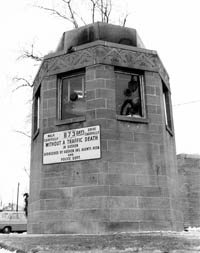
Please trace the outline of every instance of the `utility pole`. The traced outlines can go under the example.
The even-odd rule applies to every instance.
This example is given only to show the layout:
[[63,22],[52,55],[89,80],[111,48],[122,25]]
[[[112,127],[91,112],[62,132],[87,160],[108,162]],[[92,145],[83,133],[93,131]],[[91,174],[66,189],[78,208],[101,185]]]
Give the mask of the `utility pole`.
[[18,213],[18,209],[19,195],[19,189],[20,183],[18,181],[17,192],[17,199],[16,210]]

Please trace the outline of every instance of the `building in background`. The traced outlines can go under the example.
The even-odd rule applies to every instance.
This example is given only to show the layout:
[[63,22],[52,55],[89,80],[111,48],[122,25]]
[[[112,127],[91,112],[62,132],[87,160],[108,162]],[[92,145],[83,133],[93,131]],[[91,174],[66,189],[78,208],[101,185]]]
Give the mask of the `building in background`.
[[179,179],[179,184],[181,195],[181,200],[182,208],[184,216],[184,226],[187,227],[200,227],[200,155],[199,155],[178,154],[177,157],[178,169]]

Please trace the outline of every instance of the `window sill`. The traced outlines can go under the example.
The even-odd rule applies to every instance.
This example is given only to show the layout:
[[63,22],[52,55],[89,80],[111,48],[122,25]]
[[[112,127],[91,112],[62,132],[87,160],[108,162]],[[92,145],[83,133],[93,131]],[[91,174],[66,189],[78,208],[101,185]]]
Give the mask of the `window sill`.
[[80,122],[82,122],[86,120],[86,117],[85,116],[81,116],[79,117],[73,118],[61,120],[56,120],[55,125],[60,126],[58,125],[70,124]]
[[166,130],[168,131],[171,136],[173,136],[174,135],[172,129],[168,126],[166,124]]
[[130,117],[119,115],[118,116],[117,114],[116,119],[122,121],[126,121],[138,123],[148,124],[149,122],[149,120],[145,118]]
[[33,135],[32,139],[34,139],[32,140],[36,139],[37,135],[38,137],[39,132],[39,128],[38,128]]

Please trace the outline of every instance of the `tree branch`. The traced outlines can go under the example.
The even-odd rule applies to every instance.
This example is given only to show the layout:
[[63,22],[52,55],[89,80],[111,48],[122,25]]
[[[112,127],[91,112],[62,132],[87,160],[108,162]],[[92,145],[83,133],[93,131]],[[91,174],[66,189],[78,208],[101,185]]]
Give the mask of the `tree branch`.
[[90,1],[92,4],[92,23],[96,22],[95,21],[95,13],[96,7],[98,3],[99,0],[94,1],[96,0],[90,0]]
[[22,82],[22,84],[21,84],[14,89],[13,92],[19,89],[20,88],[24,87],[28,87],[32,88],[33,86],[34,85],[30,83],[27,79],[18,77],[14,77],[13,80],[15,82]]
[[101,12],[102,22],[104,22],[103,9],[104,4],[103,6],[103,0],[101,0],[101,2],[99,8]]
[[109,20],[112,9],[112,4],[111,0],[101,0],[100,4],[97,4],[97,6],[101,13],[101,18],[103,23],[104,22],[109,23]]
[[18,130],[14,130],[15,132],[23,135],[29,138],[30,138],[32,137],[28,134],[22,131]]
[[129,15],[128,13],[127,13],[124,18],[123,21],[122,26],[125,27],[127,20],[127,19]]
[[30,179],[30,174],[27,170],[25,166],[24,169],[24,170]]
[[75,28],[78,28],[78,24],[76,20],[74,15],[74,11],[72,9],[71,4],[71,0],[65,1],[67,0],[62,0],[63,2],[67,3],[69,11],[70,11],[71,17],[73,23]]
[[56,15],[61,18],[65,19],[73,23],[72,20],[65,15],[60,13],[60,12],[52,8],[49,8],[41,6],[36,6],[36,7],[44,10],[47,11],[51,12],[52,15]]
[[77,21],[75,17],[75,15],[82,21],[85,26],[86,24],[86,23],[83,18],[84,17],[81,17],[78,13],[73,10],[71,4],[71,0],[62,0],[66,5],[67,3],[67,6],[71,16],[71,21],[76,29],[77,28],[79,27],[79,26]]
[[70,18],[66,15],[61,13],[61,12],[53,8],[52,8],[41,6],[36,5],[36,7],[44,10],[49,12],[53,15],[55,15],[66,20],[70,22],[74,25],[75,28],[78,28],[78,24],[75,17],[75,13],[72,8],[71,5],[71,0],[63,0],[61,1],[65,3],[63,4],[66,4],[71,16]]
[[28,58],[38,62],[41,62],[43,59],[43,57],[36,54],[35,55],[34,48],[34,44],[31,44],[31,49],[30,51],[26,49],[23,49],[22,54],[17,58],[18,60],[23,59],[24,59]]
[[108,20],[107,18],[107,22],[108,24],[109,20],[112,10],[112,5],[111,0],[109,0],[109,2],[108,6],[109,10],[107,14]]

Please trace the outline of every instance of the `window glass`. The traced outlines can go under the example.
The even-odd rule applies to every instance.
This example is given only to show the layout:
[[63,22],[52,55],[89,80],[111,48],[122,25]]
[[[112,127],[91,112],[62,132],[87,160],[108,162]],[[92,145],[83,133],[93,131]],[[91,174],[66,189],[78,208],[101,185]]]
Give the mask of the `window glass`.
[[5,220],[9,219],[9,213],[3,212],[1,213],[0,214],[0,218],[1,220]]
[[19,214],[15,213],[11,215],[11,219],[18,219],[18,215]]
[[139,117],[144,117],[144,107],[143,105],[144,101],[142,89],[142,76],[138,74],[118,73],[116,71],[116,83],[117,109],[117,114],[129,117],[136,117],[141,118]]
[[61,99],[60,103],[61,113],[60,117],[61,119],[65,119],[77,117],[83,115],[84,109],[85,111],[85,107],[84,92],[85,94],[84,85],[84,75],[76,75],[78,76],[65,77],[60,80],[61,81],[60,94]]

